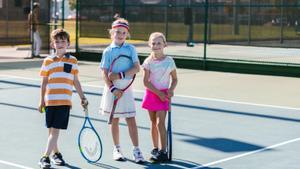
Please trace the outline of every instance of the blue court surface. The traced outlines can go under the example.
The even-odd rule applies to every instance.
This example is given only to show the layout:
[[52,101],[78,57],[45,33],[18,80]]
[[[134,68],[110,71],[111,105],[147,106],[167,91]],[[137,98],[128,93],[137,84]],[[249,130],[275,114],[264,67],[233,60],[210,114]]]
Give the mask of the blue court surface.
[[[101,116],[98,111],[102,95],[102,87],[95,85],[88,85],[82,83],[83,88],[90,103],[90,114],[92,121],[102,140],[103,146],[103,156],[97,164],[89,164],[80,155],[77,144],[77,138],[84,120],[84,114],[80,106],[77,94],[73,93],[73,105],[68,130],[60,132],[59,147],[67,163],[65,167],[51,166],[55,168],[90,169],[107,168],[105,169],[126,168],[181,168],[230,169],[299,169],[300,153],[300,108],[255,104],[181,95],[176,95],[173,100],[172,107],[173,129],[173,155],[174,159],[171,163],[155,164],[147,163],[143,165],[135,164],[132,160],[132,146],[125,121],[121,119],[121,144],[124,155],[129,159],[125,162],[117,162],[112,160],[112,141],[106,117]],[[0,117],[1,121],[0,154],[0,168],[6,169],[31,168],[39,168],[37,163],[45,148],[47,139],[47,130],[44,124],[44,114],[40,114],[37,110],[40,88],[40,81],[34,78],[27,78],[21,75],[15,76],[0,74]],[[151,144],[149,128],[150,124],[147,112],[141,108],[141,100],[144,92],[136,91],[135,95],[138,114],[137,118],[140,146],[146,159],[150,157]],[[38,71],[32,73],[36,75]]]

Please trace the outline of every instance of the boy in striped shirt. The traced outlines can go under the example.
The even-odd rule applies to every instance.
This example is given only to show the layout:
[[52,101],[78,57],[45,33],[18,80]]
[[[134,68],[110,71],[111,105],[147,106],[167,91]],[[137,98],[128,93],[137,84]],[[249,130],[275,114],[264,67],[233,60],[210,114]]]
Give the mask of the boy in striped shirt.
[[81,106],[86,107],[88,103],[83,93],[78,77],[78,68],[77,59],[73,56],[66,53],[66,50],[70,43],[69,34],[65,30],[61,29],[55,29],[51,34],[51,45],[55,50],[55,54],[44,59],[44,61],[40,71],[40,76],[42,76],[42,80],[40,97],[40,101],[38,110],[41,112],[45,111],[46,125],[49,131],[47,144],[46,149],[42,157],[39,162],[40,167],[46,169],[51,167],[49,155],[53,152],[53,155],[51,159],[52,162],[57,165],[65,165],[65,161],[63,159],[61,154],[58,149],[57,140],[58,142],[59,131],[62,129],[67,129],[68,125],[70,109],[72,105],[71,101],[73,85],[81,98]]

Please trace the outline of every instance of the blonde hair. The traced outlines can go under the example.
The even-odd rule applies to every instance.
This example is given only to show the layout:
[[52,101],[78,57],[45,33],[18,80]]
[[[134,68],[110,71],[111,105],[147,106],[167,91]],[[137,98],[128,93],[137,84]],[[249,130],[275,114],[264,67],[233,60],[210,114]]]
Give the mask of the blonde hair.
[[[166,48],[167,45],[166,38],[164,34],[160,32],[154,32],[152,33],[151,33],[149,37],[148,43],[149,47],[151,45],[151,41],[154,39],[158,38],[162,38]],[[154,52],[151,52],[149,56],[148,55],[148,59],[150,59],[154,57]]]
[[148,44],[150,45],[152,40],[160,37],[161,38],[162,38],[165,45],[166,47],[167,45],[167,43],[166,38],[164,34],[160,32],[155,32],[151,33],[149,37]]

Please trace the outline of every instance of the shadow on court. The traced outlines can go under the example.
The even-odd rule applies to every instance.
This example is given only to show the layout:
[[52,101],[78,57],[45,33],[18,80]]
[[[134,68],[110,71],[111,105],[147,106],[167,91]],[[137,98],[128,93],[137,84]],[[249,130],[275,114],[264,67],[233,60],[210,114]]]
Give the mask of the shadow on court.
[[0,70],[18,69],[23,69],[36,68],[40,68],[42,64],[42,59],[38,60],[25,61],[13,62],[8,62],[0,63]]
[[[159,163],[155,164],[147,162],[144,164],[140,164],[143,168],[150,169],[161,169],[166,168],[173,169],[192,168],[197,166],[201,166],[200,164],[193,162],[185,160],[178,159],[174,159],[170,162],[166,163]],[[118,169],[118,168],[113,166],[102,163],[94,163],[90,165],[92,165],[96,166],[100,168],[109,169]],[[220,169],[222,168],[212,167],[205,167],[202,169]],[[129,162],[136,163],[132,160],[128,159],[125,161]]]
[[64,165],[65,168],[74,169],[82,169],[80,167],[74,166],[68,163],[66,163],[65,167]]
[[101,163],[89,163],[92,165],[96,166],[100,168],[107,169],[118,169],[118,168],[107,164]]
[[208,138],[196,137],[194,136],[190,139],[183,139],[183,141],[193,144],[205,147],[216,150],[224,152],[242,152],[253,151],[264,148],[264,147],[257,145],[239,141],[225,138]]
[[[147,163],[144,168],[149,169],[162,169],[166,168],[171,169],[178,169],[187,168],[191,168],[199,166],[201,166],[201,164],[186,160],[178,159],[176,158],[171,161],[172,162],[166,163],[157,164]],[[220,169],[222,168],[214,167],[205,167],[202,169]]]
[[[275,116],[273,115],[259,114],[252,112],[248,112],[231,110],[219,108],[214,108],[203,106],[197,106],[193,105],[176,103],[172,103],[172,107],[173,106],[184,108],[188,108],[193,109],[210,111],[218,113],[232,114],[237,115],[253,117],[262,118],[279,120],[293,122],[299,123],[300,121],[300,119],[289,118],[285,117]],[[38,84],[32,84],[20,82],[11,81],[7,80],[0,80],[0,83],[2,83],[14,85],[18,85],[22,86],[31,87],[40,88],[40,85]],[[83,92],[87,95],[98,96],[102,96],[102,94],[101,93],[91,92]],[[143,100],[139,98],[135,98],[135,101],[137,101],[141,102]]]

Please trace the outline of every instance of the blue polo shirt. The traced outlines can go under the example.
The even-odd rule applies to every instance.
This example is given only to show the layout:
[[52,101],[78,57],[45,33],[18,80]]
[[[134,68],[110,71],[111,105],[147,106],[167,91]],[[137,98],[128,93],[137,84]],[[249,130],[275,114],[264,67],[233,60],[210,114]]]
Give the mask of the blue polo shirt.
[[[133,45],[125,43],[121,46],[116,45],[115,43],[111,43],[103,52],[102,57],[100,64],[100,68],[109,70],[110,68],[110,66],[113,60],[120,55],[124,55],[129,56],[132,60],[133,63],[139,63],[139,61],[137,53],[135,48]],[[124,68],[125,65],[116,67],[112,68],[114,69],[113,72],[120,72],[127,68]]]

